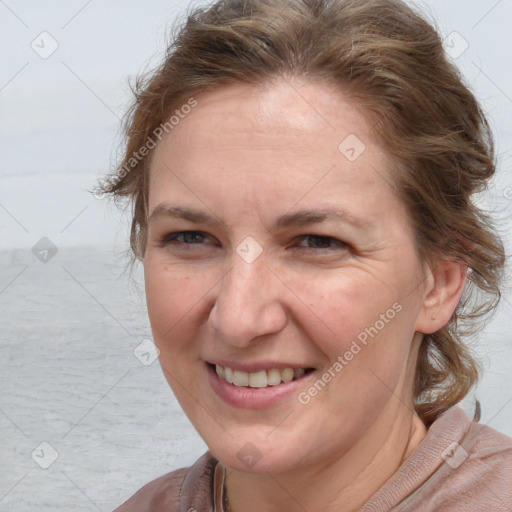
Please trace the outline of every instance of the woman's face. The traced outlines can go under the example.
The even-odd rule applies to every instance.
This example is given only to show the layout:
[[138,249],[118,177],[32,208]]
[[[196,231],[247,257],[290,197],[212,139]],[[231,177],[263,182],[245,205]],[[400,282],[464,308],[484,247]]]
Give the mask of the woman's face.
[[380,437],[375,428],[411,417],[412,391],[422,312],[429,279],[416,253],[406,208],[392,190],[391,164],[360,112],[347,100],[317,82],[278,82],[263,89],[237,83],[195,96],[197,104],[156,147],[150,173],[148,240],[144,264],[149,315],[163,370],[182,407],[214,455],[230,467],[252,472],[281,471],[343,456],[359,442]]

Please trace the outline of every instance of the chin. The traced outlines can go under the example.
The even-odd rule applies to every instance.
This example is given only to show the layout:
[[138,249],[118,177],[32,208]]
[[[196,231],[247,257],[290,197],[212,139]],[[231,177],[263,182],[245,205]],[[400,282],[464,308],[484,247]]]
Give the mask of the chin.
[[303,440],[301,435],[291,435],[290,430],[285,427],[280,433],[278,428],[273,431],[260,426],[253,428],[245,428],[237,430],[233,428],[218,435],[212,434],[219,429],[207,427],[204,431],[197,430],[206,443],[212,455],[226,466],[236,471],[255,474],[261,474],[270,473],[275,474],[284,473],[297,468],[310,458],[311,454],[308,455],[311,440]]
[[297,453],[288,453],[288,451],[280,450],[275,446],[266,446],[261,449],[254,443],[247,442],[240,448],[234,451],[233,446],[225,447],[209,446],[211,453],[226,466],[233,470],[253,474],[268,474],[266,473],[278,474],[287,472],[292,468],[297,469],[301,458]]

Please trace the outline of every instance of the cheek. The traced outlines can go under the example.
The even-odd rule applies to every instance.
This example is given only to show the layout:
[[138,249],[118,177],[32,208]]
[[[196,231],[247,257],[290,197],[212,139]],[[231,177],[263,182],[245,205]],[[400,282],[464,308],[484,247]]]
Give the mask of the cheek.
[[323,372],[330,370],[331,374],[336,376],[333,382],[340,384],[348,391],[358,394],[364,389],[373,389],[372,382],[383,387],[375,381],[380,379],[393,386],[404,366],[414,332],[413,312],[406,298],[406,285],[390,287],[383,281],[377,280],[373,276],[355,273],[335,279],[329,277],[324,281],[316,281],[314,285],[302,284],[301,291],[308,299],[307,304],[310,311],[302,314],[302,327],[315,345],[324,355],[326,360]]
[[323,280],[303,280],[300,294],[308,299],[306,303],[310,312],[309,315],[302,314],[303,319],[308,318],[307,324],[310,330],[316,333],[314,340],[319,338],[333,351],[337,352],[347,350],[351,341],[361,334],[360,339],[364,340],[365,329],[372,327],[376,322],[379,332],[384,330],[384,320],[386,328],[396,316],[396,308],[392,308],[399,298],[399,294],[378,282],[367,278],[348,276],[337,278],[328,276]]
[[186,333],[194,324],[194,317],[200,309],[200,305],[208,291],[207,283],[203,280],[192,278],[189,273],[178,271],[164,264],[153,261],[146,261],[145,268],[145,282],[148,313],[155,341],[164,356],[167,351],[178,351],[182,345],[187,344]]

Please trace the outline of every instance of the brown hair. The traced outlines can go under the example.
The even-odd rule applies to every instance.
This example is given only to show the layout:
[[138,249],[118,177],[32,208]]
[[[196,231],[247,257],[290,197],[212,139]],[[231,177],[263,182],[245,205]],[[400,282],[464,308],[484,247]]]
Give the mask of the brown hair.
[[483,112],[454,65],[445,54],[438,32],[420,14],[399,0],[218,0],[214,5],[194,10],[177,33],[160,67],[137,82],[134,102],[127,116],[126,129],[127,142],[122,163],[99,188],[117,199],[129,199],[133,207],[130,243],[134,256],[143,259],[146,240],[148,176],[151,151],[147,151],[163,126],[172,129],[169,119],[175,109],[192,101],[190,96],[227,82],[267,83],[281,76],[322,79],[353,99],[377,122],[375,129],[395,165],[392,171],[398,192],[408,206],[416,234],[418,251],[423,259],[442,257],[465,263],[470,270],[463,297],[449,324],[433,334],[425,335],[420,349],[414,393],[416,411],[427,425],[466,395],[478,378],[478,366],[461,337],[476,332],[476,320],[494,309],[500,298],[500,282],[504,261],[504,249],[488,218],[473,204],[472,195],[484,189],[495,171],[492,137]]

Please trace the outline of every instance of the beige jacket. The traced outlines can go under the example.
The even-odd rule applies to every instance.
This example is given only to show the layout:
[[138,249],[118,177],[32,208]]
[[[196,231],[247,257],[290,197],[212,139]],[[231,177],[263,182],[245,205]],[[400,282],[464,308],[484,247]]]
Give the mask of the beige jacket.
[[[512,439],[484,425],[472,422],[461,409],[454,407],[438,418],[429,429],[426,437],[384,486],[367,503],[360,512],[512,512]],[[114,512],[222,512],[224,466],[207,452],[189,468],[182,468],[165,475],[146,485]]]

